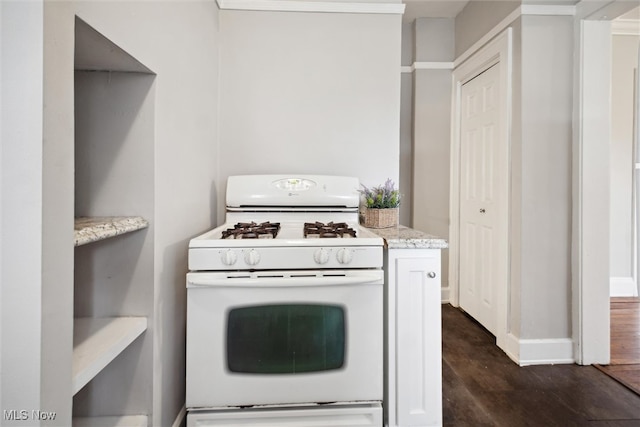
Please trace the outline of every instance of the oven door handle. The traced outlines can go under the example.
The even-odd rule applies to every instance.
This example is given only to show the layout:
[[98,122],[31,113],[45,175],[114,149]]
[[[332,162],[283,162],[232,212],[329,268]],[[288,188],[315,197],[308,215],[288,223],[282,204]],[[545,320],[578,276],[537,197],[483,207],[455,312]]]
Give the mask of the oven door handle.
[[323,286],[355,285],[378,284],[383,284],[383,277],[377,274],[349,276],[316,276],[312,277],[302,276],[262,277],[213,277],[205,274],[195,278],[188,279],[187,287],[290,287]]

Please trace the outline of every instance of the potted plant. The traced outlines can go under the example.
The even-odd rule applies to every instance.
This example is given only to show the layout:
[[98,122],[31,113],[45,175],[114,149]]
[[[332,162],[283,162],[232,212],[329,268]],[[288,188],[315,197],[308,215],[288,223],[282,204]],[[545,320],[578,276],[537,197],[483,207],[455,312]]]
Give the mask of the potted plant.
[[362,184],[363,189],[358,191],[362,194],[364,201],[364,211],[362,217],[363,226],[370,228],[386,228],[398,225],[398,208],[400,204],[401,196],[392,179],[387,179],[384,185],[369,188]]

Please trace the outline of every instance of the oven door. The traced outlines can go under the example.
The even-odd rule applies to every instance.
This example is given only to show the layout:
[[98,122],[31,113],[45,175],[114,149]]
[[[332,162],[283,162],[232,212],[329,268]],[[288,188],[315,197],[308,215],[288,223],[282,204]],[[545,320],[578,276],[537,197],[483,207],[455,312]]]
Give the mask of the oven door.
[[238,273],[188,273],[187,278],[187,378],[186,404],[188,408],[208,408],[238,406],[367,401],[382,401],[383,390],[383,270],[331,271],[301,271]]

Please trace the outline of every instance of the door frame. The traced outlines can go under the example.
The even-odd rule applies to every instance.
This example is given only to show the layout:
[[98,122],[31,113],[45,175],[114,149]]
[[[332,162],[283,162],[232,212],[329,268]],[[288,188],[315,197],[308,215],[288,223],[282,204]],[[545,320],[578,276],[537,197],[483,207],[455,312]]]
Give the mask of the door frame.
[[450,211],[449,246],[449,267],[450,301],[453,306],[459,306],[460,230],[460,161],[461,91],[462,85],[498,63],[499,79],[500,115],[503,119],[497,128],[503,142],[499,148],[499,160],[497,165],[502,171],[505,178],[499,184],[497,191],[504,196],[498,203],[498,223],[502,225],[496,232],[499,239],[497,254],[500,260],[496,273],[495,303],[496,309],[496,344],[513,358],[519,356],[508,351],[510,278],[510,237],[511,145],[512,65],[513,28],[507,28],[490,42],[454,69],[452,91],[452,117],[450,163]]
[[572,314],[574,357],[577,364],[587,365],[595,363],[608,364],[610,355],[609,270],[609,202],[609,186],[609,162],[601,159],[608,159],[609,151],[610,119],[609,85],[610,79],[610,21],[578,19],[576,23],[577,55],[575,62],[573,160],[572,277]]
[[640,254],[639,246],[640,242],[639,234],[640,232],[640,198],[638,195],[640,188],[640,127],[640,43],[638,49],[638,62],[634,77],[635,90],[634,91],[633,114],[633,169],[632,188],[633,194],[632,198],[633,202],[633,270],[633,277],[636,287],[636,295],[640,296],[640,279],[638,273]]
[[601,203],[609,198],[609,164],[600,160],[609,155],[610,107],[610,81],[611,21],[622,14],[634,8],[636,4],[623,0],[579,2],[575,19],[576,58],[574,72],[574,112],[573,167],[574,178],[573,199],[572,270],[572,314],[574,357],[578,364],[608,364],[610,360],[610,318],[609,225],[610,219],[608,203]]

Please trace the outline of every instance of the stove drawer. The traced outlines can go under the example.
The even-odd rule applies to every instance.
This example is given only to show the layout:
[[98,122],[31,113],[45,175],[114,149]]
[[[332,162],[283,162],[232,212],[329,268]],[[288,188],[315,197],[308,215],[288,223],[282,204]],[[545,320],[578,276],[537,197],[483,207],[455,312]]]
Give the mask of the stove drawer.
[[329,405],[305,407],[246,409],[210,411],[189,411],[187,418],[187,427],[240,427],[244,426],[259,427],[270,427],[274,426],[283,427],[315,427],[319,426],[328,427],[382,427],[382,409],[379,401],[370,404],[336,405]]

